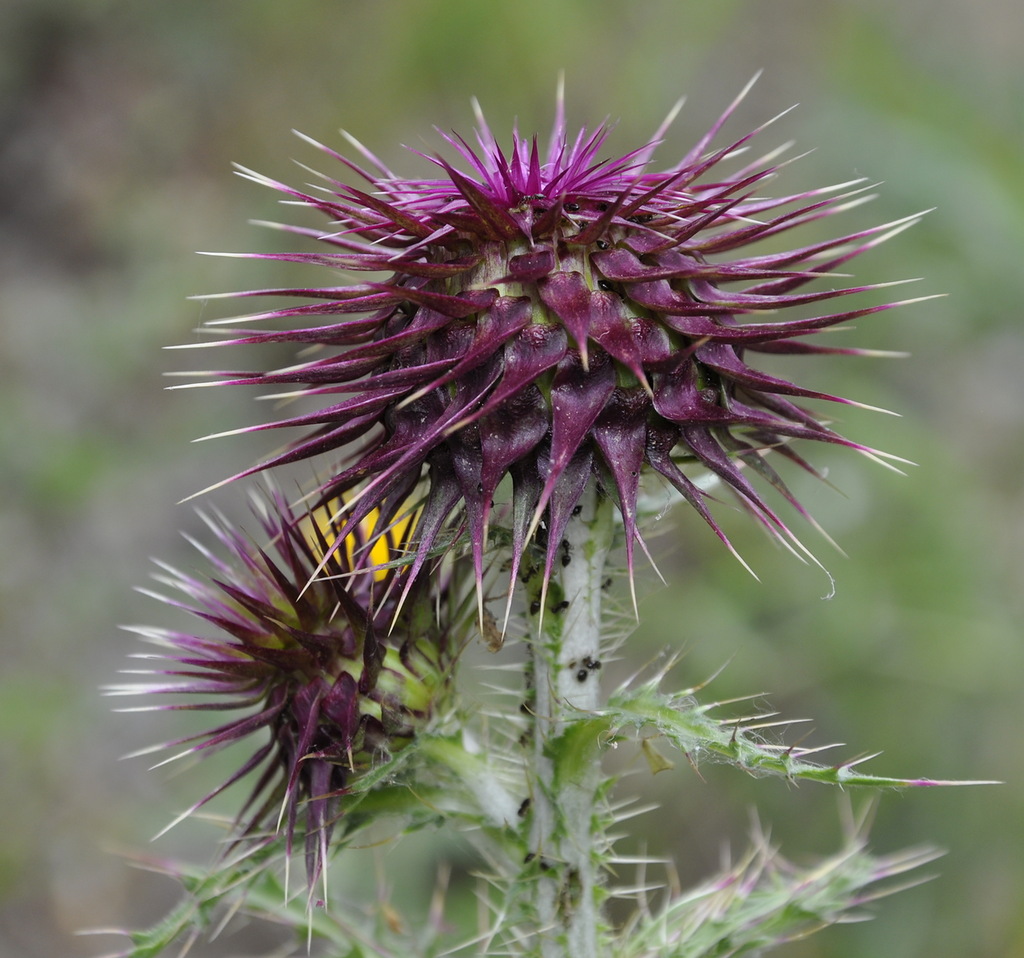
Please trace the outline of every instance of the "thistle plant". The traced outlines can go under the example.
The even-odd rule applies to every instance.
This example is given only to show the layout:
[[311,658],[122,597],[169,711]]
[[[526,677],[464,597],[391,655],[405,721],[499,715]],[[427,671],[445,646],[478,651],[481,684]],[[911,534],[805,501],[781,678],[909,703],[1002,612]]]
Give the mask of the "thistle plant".
[[[210,909],[226,900],[324,938],[328,955],[425,955],[458,951],[541,956],[722,955],[761,949],[842,917],[877,893],[867,887],[930,859],[929,849],[875,859],[858,824],[844,849],[811,877],[785,864],[762,838],[742,866],[688,894],[640,895],[634,919],[617,931],[605,917],[608,898],[640,894],[612,885],[613,825],[626,816],[601,762],[610,745],[640,738],[653,769],[672,766],[652,742],[761,773],[841,785],[896,788],[937,782],[873,777],[851,762],[820,764],[814,748],[767,742],[763,715],[735,716],[723,705],[665,689],[673,659],[605,694],[600,680],[609,651],[631,658],[606,590],[620,568],[632,586],[645,518],[645,487],[658,482],[697,511],[716,537],[736,554],[711,505],[725,492],[798,558],[817,562],[769,500],[770,491],[814,525],[775,467],[780,462],[817,474],[802,452],[803,439],[844,447],[883,464],[897,459],[837,433],[816,404],[863,404],[799,385],[758,368],[759,356],[873,355],[871,350],[825,346],[811,336],[914,300],[864,302],[886,284],[848,285],[840,268],[918,220],[916,215],[823,240],[789,241],[790,232],[846,211],[869,198],[863,180],[773,196],[766,191],[787,164],[782,150],[750,154],[765,127],[716,145],[742,94],[681,160],[659,170],[653,160],[676,109],[648,143],[618,158],[605,156],[609,127],[569,132],[560,91],[550,139],[514,135],[504,147],[478,111],[475,140],[441,133],[448,156],[419,154],[433,175],[403,178],[349,135],[357,161],[309,140],[341,168],[301,190],[242,168],[243,175],[328,218],[325,227],[268,223],[319,250],[235,255],[322,267],[324,283],[232,293],[228,297],[295,297],[300,304],[207,323],[208,348],[295,344],[302,358],[286,367],[192,373],[201,385],[254,385],[298,405],[292,415],[232,431],[290,430],[289,443],[233,480],[315,460],[316,477],[292,504],[278,493],[260,500],[261,539],[210,522],[226,557],[200,547],[214,568],[209,582],[165,568],[166,600],[217,630],[217,636],[139,628],[171,664],[148,684],[130,684],[117,692],[204,699],[149,707],[242,709],[242,717],[167,746],[200,755],[252,736],[265,736],[225,783],[198,801],[185,816],[244,778],[256,779],[212,871],[178,870],[190,895],[161,930],[136,936],[127,955],[143,956],[210,920]],[[429,821],[462,833],[479,849],[488,917],[466,940],[451,942],[436,906],[422,932],[410,932],[398,921],[359,923],[323,889],[324,912],[299,904],[278,877],[301,833],[310,887],[324,877],[329,858],[344,870],[345,846],[379,809],[415,828]],[[453,675],[470,630],[502,657],[505,696],[474,700]]]

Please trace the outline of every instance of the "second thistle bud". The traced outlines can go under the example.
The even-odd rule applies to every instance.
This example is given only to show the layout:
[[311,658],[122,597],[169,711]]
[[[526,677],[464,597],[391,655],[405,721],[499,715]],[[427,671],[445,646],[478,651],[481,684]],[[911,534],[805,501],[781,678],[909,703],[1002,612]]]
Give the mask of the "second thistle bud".
[[277,496],[261,503],[259,513],[267,545],[252,541],[221,520],[208,522],[222,548],[219,555],[200,547],[213,564],[210,579],[197,578],[167,567],[159,580],[174,594],[157,597],[186,611],[205,624],[202,633],[137,627],[132,629],[163,652],[140,657],[165,660],[168,668],[148,670],[152,682],[115,687],[113,693],[175,696],[171,704],[143,708],[219,710],[241,714],[205,732],[165,744],[162,748],[186,746],[180,754],[208,754],[236,742],[256,738],[251,755],[229,778],[193,806],[193,812],[236,781],[252,775],[256,779],[237,824],[239,837],[255,838],[283,824],[289,853],[296,832],[305,834],[307,872],[311,885],[324,866],[332,831],[344,812],[343,799],[356,776],[405,747],[445,702],[455,650],[448,634],[428,616],[410,627],[409,614],[396,614],[395,601],[374,602],[374,591],[386,593],[387,577],[376,577],[364,542],[330,550],[339,532],[322,513],[300,522]]

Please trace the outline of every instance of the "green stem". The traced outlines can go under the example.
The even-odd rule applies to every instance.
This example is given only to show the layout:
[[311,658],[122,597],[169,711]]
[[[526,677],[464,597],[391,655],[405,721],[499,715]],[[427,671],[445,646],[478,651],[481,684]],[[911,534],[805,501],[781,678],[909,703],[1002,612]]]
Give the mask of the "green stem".
[[530,843],[542,958],[596,958],[598,951],[598,855],[605,836],[593,833],[601,821],[594,805],[601,781],[599,742],[578,743],[572,735],[573,720],[600,707],[601,603],[606,559],[613,539],[613,505],[591,488],[584,494],[578,514],[570,521],[561,550],[563,564],[547,593],[545,607],[539,610],[541,625],[533,644],[534,781]]

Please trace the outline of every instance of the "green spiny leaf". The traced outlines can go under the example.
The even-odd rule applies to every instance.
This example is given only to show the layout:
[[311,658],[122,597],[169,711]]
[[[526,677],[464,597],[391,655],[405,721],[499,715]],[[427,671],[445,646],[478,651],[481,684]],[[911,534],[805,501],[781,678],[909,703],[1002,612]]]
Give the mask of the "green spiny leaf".
[[756,730],[770,723],[756,721],[761,716],[748,720],[720,719],[710,714],[719,704],[700,705],[689,695],[673,695],[661,692],[647,684],[639,689],[621,691],[612,697],[602,716],[609,724],[609,732],[626,727],[653,728],[682,752],[693,759],[708,758],[736,766],[753,775],[768,774],[792,780],[802,779],[840,786],[884,788],[901,788],[949,785],[995,784],[981,781],[948,781],[925,778],[907,779],[872,775],[857,771],[856,767],[873,756],[865,756],[827,766],[809,760],[808,756],[818,753],[829,747],[808,748],[767,743]]

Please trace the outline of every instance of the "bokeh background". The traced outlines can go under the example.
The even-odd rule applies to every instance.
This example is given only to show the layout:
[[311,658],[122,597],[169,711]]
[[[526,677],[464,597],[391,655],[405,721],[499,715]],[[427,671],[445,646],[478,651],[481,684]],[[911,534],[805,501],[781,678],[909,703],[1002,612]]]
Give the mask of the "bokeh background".
[[[99,694],[134,645],[118,623],[167,621],[165,610],[131,591],[148,577],[148,555],[189,562],[178,529],[195,530],[193,512],[176,501],[248,464],[266,447],[236,439],[190,446],[189,439],[252,420],[248,396],[163,390],[162,374],[196,361],[160,348],[185,341],[211,308],[185,296],[268,284],[250,263],[194,256],[194,251],[272,249],[282,238],[245,221],[279,215],[273,195],[230,174],[232,160],[284,179],[305,181],[290,159],[319,163],[320,156],[289,133],[294,127],[337,147],[343,125],[400,170],[422,168],[400,147],[433,148],[433,127],[470,129],[470,95],[480,97],[494,129],[548,130],[557,74],[566,71],[570,119],[585,124],[618,118],[613,144],[624,152],[646,138],[682,92],[690,98],[661,155],[670,163],[758,69],[766,71],[729,130],[736,135],[798,101],[802,105],[762,138],[764,148],[790,138],[815,151],[785,174],[791,190],[864,176],[883,182],[879,200],[844,217],[849,230],[936,207],[918,227],[856,263],[859,280],[926,277],[907,294],[946,292],[949,297],[861,321],[857,344],[912,353],[908,360],[825,360],[798,371],[803,381],[902,412],[903,419],[848,412],[844,432],[919,463],[901,478],[842,451],[816,453],[843,495],[807,482],[799,489],[850,558],[816,548],[838,580],[834,600],[821,573],[790,560],[741,522],[729,527],[761,581],[756,583],[685,514],[656,540],[672,590],[646,589],[641,628],[626,654],[644,660],[665,645],[687,648],[677,680],[694,683],[730,661],[712,692],[721,697],[757,692],[787,716],[812,717],[811,739],[850,743],[839,755],[885,750],[870,766],[882,774],[1005,779],[1004,786],[883,795],[877,809],[873,845],[882,851],[929,842],[949,850],[931,882],[876,906],[874,921],[836,928],[787,948],[790,956],[976,958],[1024,955],[1023,545],[1024,227],[1024,17],[1016,0],[647,0],[631,4],[574,0],[277,0],[5,0],[0,13],[0,695],[0,957],[76,958],[114,949],[114,940],[74,937],[78,929],[154,922],[177,897],[173,882],[126,866],[122,852],[205,858],[211,832],[189,824],[152,846],[147,839],[201,791],[204,773],[174,778],[118,756],[171,734],[167,722],[113,715]],[[748,780],[730,769],[702,767],[703,781],[683,764],[652,783],[669,812],[640,825],[694,877],[716,868],[722,847],[743,848],[752,807],[796,860],[837,848],[841,811],[831,790]],[[284,938],[252,924],[192,953],[197,957],[262,955]]]

